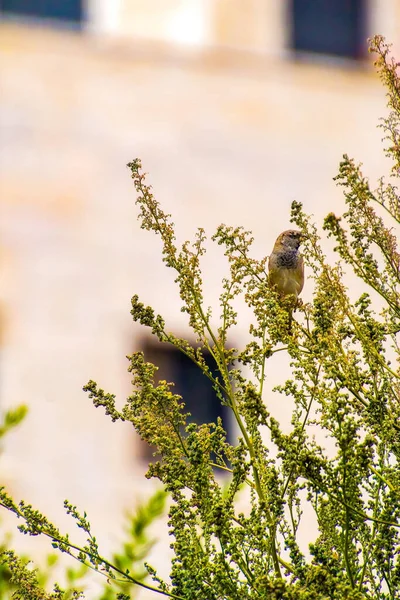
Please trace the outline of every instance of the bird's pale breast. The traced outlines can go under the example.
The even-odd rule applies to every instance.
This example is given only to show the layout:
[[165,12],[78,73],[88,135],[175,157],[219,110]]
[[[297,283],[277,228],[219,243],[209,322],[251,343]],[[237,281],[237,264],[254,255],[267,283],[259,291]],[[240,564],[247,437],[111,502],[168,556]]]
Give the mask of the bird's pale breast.
[[284,296],[289,295],[293,295],[296,299],[302,290],[304,282],[304,274],[303,259],[296,249],[295,251],[273,252],[269,260],[269,277],[271,285],[276,287],[277,291]]
[[295,269],[289,269],[281,267],[278,273],[274,274],[272,271],[270,275],[272,285],[275,285],[279,293],[285,296],[288,295],[293,295],[297,298],[301,291],[303,286],[303,278],[299,272]]

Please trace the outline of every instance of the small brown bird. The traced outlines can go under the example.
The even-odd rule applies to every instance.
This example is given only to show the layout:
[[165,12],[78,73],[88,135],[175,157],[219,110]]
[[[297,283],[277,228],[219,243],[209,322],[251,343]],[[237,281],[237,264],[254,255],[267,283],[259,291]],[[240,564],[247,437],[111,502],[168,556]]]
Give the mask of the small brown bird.
[[[293,305],[295,305],[304,285],[304,265],[303,258],[299,251],[302,235],[300,231],[292,230],[288,230],[281,233],[276,240],[273,250],[269,258],[268,269],[269,267],[269,282],[277,291],[282,297],[293,296]],[[290,310],[289,319],[289,330],[292,318]]]

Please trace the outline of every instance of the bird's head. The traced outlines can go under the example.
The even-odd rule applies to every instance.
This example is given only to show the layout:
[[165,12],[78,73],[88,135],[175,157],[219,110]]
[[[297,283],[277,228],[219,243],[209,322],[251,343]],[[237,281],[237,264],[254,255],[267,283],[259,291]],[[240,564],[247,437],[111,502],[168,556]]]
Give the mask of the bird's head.
[[276,241],[276,245],[280,246],[288,250],[297,250],[299,247],[304,236],[300,231],[296,230],[286,230],[280,234]]

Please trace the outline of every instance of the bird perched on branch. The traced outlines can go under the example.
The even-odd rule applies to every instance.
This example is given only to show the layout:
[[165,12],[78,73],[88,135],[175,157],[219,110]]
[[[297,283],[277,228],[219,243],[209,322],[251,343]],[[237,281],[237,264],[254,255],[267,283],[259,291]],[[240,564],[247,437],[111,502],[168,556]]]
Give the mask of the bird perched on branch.
[[[304,281],[304,265],[303,258],[299,252],[299,248],[302,238],[301,232],[296,230],[286,230],[279,235],[276,241],[268,262],[269,274],[269,281],[271,286],[275,287],[280,296],[285,297],[291,296],[293,299],[293,307],[296,305],[298,297],[303,289]],[[289,317],[289,331],[291,326],[292,314],[292,310],[290,310]]]

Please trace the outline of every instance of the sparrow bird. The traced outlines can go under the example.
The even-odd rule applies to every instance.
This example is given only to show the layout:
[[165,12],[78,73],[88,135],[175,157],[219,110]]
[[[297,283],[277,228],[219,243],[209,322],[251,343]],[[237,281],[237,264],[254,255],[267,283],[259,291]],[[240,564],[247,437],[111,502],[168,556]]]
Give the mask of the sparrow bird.
[[[304,264],[303,259],[299,251],[302,235],[300,231],[292,230],[286,230],[279,235],[276,241],[268,262],[269,274],[269,283],[276,289],[280,296],[285,297],[289,296],[293,297],[293,307],[295,305],[304,285]],[[289,316],[289,330],[291,322],[291,310]]]

